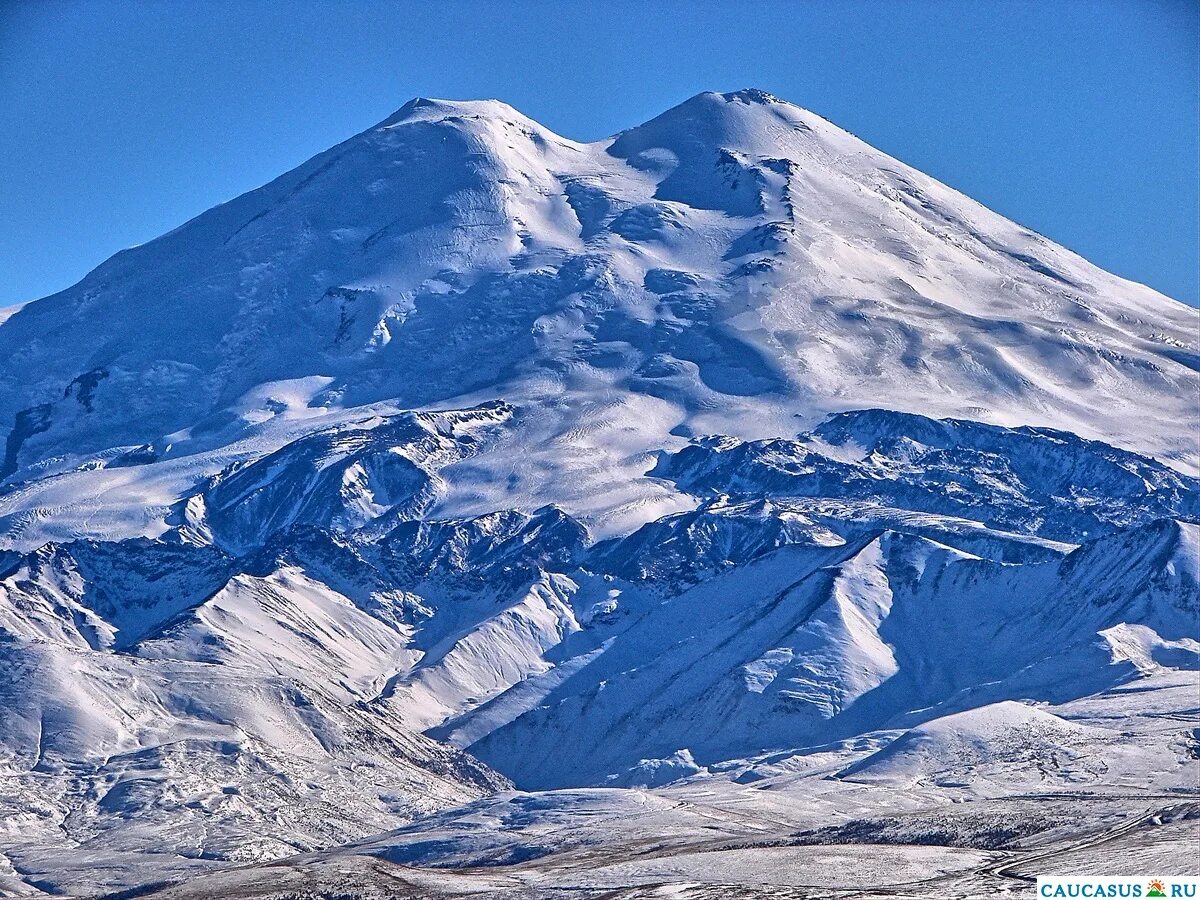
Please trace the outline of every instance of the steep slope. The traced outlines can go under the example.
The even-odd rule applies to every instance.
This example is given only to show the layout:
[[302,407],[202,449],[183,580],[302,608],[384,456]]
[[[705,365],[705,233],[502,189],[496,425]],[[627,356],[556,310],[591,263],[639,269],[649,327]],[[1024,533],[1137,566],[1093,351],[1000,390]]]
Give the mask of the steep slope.
[[132,643],[216,590],[233,571],[232,561],[223,553],[211,547],[196,548],[137,539],[117,543],[75,542],[67,544],[47,544],[32,553],[16,558],[8,568],[0,568],[0,632],[14,637],[45,640],[94,649],[121,648]]
[[933,717],[1004,700],[1030,698],[1057,703],[1097,693],[1163,667],[1200,671],[1198,619],[1200,584],[1192,563],[1200,534],[1195,527],[1159,522],[1086,545],[1054,561],[1016,565],[980,558],[914,535],[888,532],[858,545],[823,550],[786,546],[665,601],[603,643],[601,652],[581,647],[576,665],[560,660],[563,676],[539,693],[525,692],[524,706],[481,737],[468,717],[434,733],[469,744],[471,751],[513,777],[522,786],[546,788],[603,781],[610,775],[685,751],[702,767],[772,749],[818,745],[883,728],[904,727]]

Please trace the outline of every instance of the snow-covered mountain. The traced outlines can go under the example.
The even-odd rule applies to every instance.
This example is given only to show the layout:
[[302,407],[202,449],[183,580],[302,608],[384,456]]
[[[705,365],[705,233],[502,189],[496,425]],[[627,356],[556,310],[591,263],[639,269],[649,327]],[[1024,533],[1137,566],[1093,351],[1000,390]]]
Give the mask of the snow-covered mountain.
[[[561,825],[632,804],[692,835],[695,823],[665,799],[682,779],[766,811],[770,790],[821,801],[833,827],[870,791],[921,789],[932,803],[969,784],[977,797],[1043,786],[1155,791],[1186,789],[1197,723],[1186,698],[1200,671],[1200,380],[1197,311],[1111,275],[877,151],[810,112],[754,90],[697,96],[640,127],[591,145],[563,139],[500,103],[415,100],[377,126],[151,243],[118,254],[68,291],[25,306],[0,323],[0,422],[8,423],[0,497],[0,889],[97,891],[322,848],[402,826],[407,830],[345,852],[415,865],[517,862],[545,849],[478,833],[480,816]],[[542,796],[539,820],[516,794],[456,807],[512,785]]]
[[70,290],[23,307],[0,327],[0,420],[10,427],[1,475],[9,486],[41,480],[0,501],[0,517],[25,547],[73,533],[109,538],[161,533],[172,502],[230,463],[272,450],[321,422],[359,418],[372,403],[386,410],[465,407],[500,397],[516,407],[509,437],[450,483],[443,510],[457,514],[558,503],[602,532],[626,530],[682,505],[679,496],[642,477],[652,452],[704,433],[757,438],[788,436],[834,411],[875,407],[1017,425],[1049,426],[1158,456],[1186,472],[1197,469],[1196,311],[1115,277],[886,156],[809,112],[758,91],[701,95],[613,139],[584,145],[557,136],[501,103],[414,100],[385,121],[261,188],[215,208],[156,241],[119,253]]

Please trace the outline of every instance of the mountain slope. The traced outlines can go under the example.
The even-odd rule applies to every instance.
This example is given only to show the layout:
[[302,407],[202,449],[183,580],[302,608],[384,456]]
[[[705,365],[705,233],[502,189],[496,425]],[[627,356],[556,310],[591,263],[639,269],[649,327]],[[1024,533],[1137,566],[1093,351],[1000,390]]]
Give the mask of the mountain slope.
[[[70,290],[24,307],[0,327],[0,421],[11,422],[2,476],[12,485],[53,471],[75,475],[0,500],[0,514],[36,543],[47,510],[82,533],[119,537],[161,530],[144,512],[148,495],[177,500],[229,461],[212,451],[250,441],[260,454],[281,445],[281,433],[345,418],[345,411],[375,402],[402,409],[503,398],[518,407],[510,437],[456,478],[443,511],[476,514],[507,506],[557,504],[609,529],[629,528],[681,502],[645,478],[645,453],[673,443],[676,435],[724,433],[753,438],[789,434],[796,415],[813,423],[829,411],[875,406],[1011,424],[1049,425],[1157,455],[1186,470],[1196,467],[1196,311],[1111,276],[866,145],[817,116],[758,91],[700,95],[613,140],[582,145],[557,136],[499,102],[412,101],[392,117],[258,190],[216,208],[154,242],[120,253]],[[104,500],[74,514],[79,495],[104,492]],[[137,465],[136,487],[112,467]]]
[[527,787],[550,788],[605,780],[643,762],[687,751],[701,767],[774,749],[817,745],[1003,700],[1030,698],[1057,703],[1109,689],[1161,666],[1200,671],[1199,586],[1194,566],[1180,566],[1173,560],[1191,558],[1200,539],[1196,527],[1163,522],[1094,542],[1053,561],[1016,565],[981,558],[917,536],[890,531],[864,542],[821,553],[803,546],[785,547],[664,601],[603,644],[601,653],[582,647],[578,664],[558,663],[569,675],[526,700],[523,709],[480,737],[469,716],[433,733],[460,741],[469,734],[471,751]]

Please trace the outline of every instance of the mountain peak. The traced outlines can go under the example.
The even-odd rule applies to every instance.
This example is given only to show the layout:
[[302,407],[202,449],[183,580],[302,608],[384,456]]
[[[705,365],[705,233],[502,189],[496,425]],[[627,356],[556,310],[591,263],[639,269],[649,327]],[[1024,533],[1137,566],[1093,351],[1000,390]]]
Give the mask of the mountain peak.
[[695,95],[643,124],[623,132],[617,136],[609,150],[615,155],[625,159],[653,147],[665,148],[683,159],[699,154],[707,156],[714,147],[769,157],[787,156],[800,145],[811,145],[814,135],[824,137],[829,125],[822,118],[755,87],[727,93],[705,92]]
[[[411,99],[381,123],[382,127],[413,121],[437,120],[452,117],[466,117],[509,120],[518,119],[529,123],[534,121],[506,102],[494,98],[458,100],[417,96]],[[722,106],[737,105],[756,107],[777,107],[804,112],[801,108],[764,90],[750,87],[730,92],[705,91],[694,95],[662,115],[668,115],[676,110],[684,110],[703,115],[711,115]]]
[[519,122],[530,125],[537,125],[532,120],[507,103],[496,99],[458,100],[416,97],[406,103],[379,125],[383,128],[419,121],[438,121],[449,118],[471,118],[509,122]]
[[726,102],[739,102],[756,105],[767,105],[782,104],[788,106],[796,106],[768,92],[757,88],[749,87],[735,91],[722,93],[708,92],[701,93],[696,97],[702,97],[711,95],[719,97]]

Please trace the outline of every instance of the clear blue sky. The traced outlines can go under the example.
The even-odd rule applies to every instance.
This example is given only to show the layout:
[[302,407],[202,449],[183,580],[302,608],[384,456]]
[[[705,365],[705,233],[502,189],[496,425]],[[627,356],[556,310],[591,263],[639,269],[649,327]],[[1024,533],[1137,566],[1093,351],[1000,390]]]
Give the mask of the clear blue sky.
[[615,2],[221,2],[0,0],[0,307],[66,288],[118,249],[150,239],[217,203],[269,180],[314,154],[385,117],[412,96],[501,98],[565,136],[592,140],[636,124],[699,91],[760,87],[819,113],[890,153],[1117,273],[1199,305],[1200,3],[1139,0],[1008,2]]

